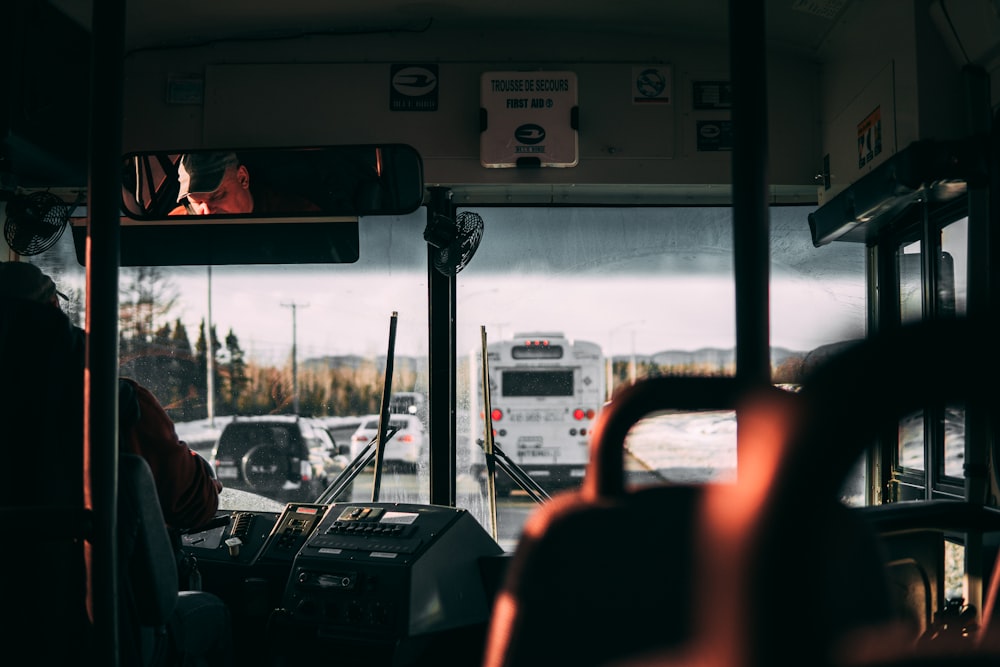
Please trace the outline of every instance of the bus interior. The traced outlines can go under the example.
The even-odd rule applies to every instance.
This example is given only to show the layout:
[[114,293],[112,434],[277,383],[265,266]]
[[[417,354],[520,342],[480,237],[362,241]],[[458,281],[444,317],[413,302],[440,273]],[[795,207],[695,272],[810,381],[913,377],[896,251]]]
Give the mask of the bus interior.
[[[0,40],[8,73],[0,106],[0,261],[32,263],[54,280],[66,318],[84,333],[81,368],[52,331],[17,332],[14,300],[0,300],[0,432],[5,451],[0,576],[8,620],[0,624],[3,651],[36,664],[463,667],[821,664],[842,667],[995,664],[1000,656],[1000,446],[997,442],[1000,298],[1000,0],[510,0],[506,3],[127,0],[7,0],[0,8]],[[165,526],[149,468],[121,447],[119,377],[147,386],[170,416],[181,445],[202,458],[223,487],[214,519],[183,531]],[[489,365],[512,368],[507,394]],[[234,423],[266,440],[221,435]]]

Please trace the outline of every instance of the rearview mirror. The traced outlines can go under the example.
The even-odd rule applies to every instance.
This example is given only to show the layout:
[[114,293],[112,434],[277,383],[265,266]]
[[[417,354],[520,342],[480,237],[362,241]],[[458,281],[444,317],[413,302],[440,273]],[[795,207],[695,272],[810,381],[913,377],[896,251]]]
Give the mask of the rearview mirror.
[[422,162],[418,151],[406,144],[383,144],[316,147],[192,150],[171,150],[129,153],[123,159],[122,209],[129,218],[146,221],[207,215],[212,217],[293,218],[409,214],[421,205],[424,193]]

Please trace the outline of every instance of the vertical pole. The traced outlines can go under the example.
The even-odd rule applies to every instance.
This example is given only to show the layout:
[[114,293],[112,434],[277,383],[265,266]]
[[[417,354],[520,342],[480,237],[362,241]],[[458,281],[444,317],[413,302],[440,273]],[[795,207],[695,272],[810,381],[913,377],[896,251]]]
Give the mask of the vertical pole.
[[[456,482],[457,431],[456,422],[456,378],[457,372],[456,349],[456,276],[445,276],[435,268],[433,263],[435,248],[428,243],[428,306],[429,310],[428,337],[428,419],[430,503],[454,507],[457,499]],[[451,189],[444,187],[430,187],[427,209],[428,222],[433,221],[435,215],[445,215],[454,220],[455,212]]]
[[729,0],[730,43],[730,67],[733,95],[733,150],[732,163],[734,262],[736,298],[736,377],[746,387],[771,383],[769,331],[769,266],[770,244],[768,206],[768,139],[765,4],[762,0]]
[[307,307],[309,304],[297,304],[293,302],[281,305],[291,308],[292,314],[292,336],[291,363],[293,402],[293,410],[294,414],[298,415],[300,411],[299,392],[297,374],[297,317],[296,315],[298,307]]
[[298,382],[297,375],[297,319],[296,314],[297,310],[295,304],[292,304],[292,348],[291,355],[293,390],[293,410],[294,414],[298,415],[300,410]]
[[[994,138],[993,151],[987,150],[987,155],[992,155],[994,162],[986,168],[994,182],[968,183],[967,283],[969,287],[966,297],[966,315],[971,319],[990,323],[990,300],[996,298],[993,285],[996,281],[996,242],[991,209],[996,212],[998,191],[996,187],[998,148]],[[990,491],[990,445],[995,439],[997,416],[979,405],[970,405],[966,407],[965,500],[972,502],[988,502]],[[989,146],[991,134],[996,137],[997,128],[992,123],[990,75],[980,66],[966,65],[962,70],[967,120],[967,133],[978,145]],[[993,558],[983,558],[983,535],[971,530],[965,537],[966,602],[977,612],[977,623],[985,617],[984,583],[993,564]]]
[[120,663],[118,620],[117,502],[118,498],[118,291],[120,256],[121,175],[125,24],[126,0],[108,0],[93,3],[90,83],[88,207],[86,270],[87,279],[85,372],[84,381],[84,474],[85,502],[93,509],[94,525],[90,545],[89,600],[94,626],[94,663],[115,667]]
[[608,360],[607,373],[607,400],[611,400],[614,395],[614,355],[612,351],[613,349],[613,335],[614,329],[609,331],[608,338],[608,349],[607,356]]
[[212,316],[212,269],[210,265],[207,268],[208,290],[206,334],[207,343],[206,360],[207,377],[206,379],[207,401],[207,414],[210,426],[214,427],[215,368],[215,357],[212,332],[213,323]]
[[630,380],[631,384],[635,384],[637,380],[637,365],[636,361],[635,338],[636,332],[633,328],[631,332],[631,343],[630,366]]
[[[736,306],[736,373],[737,391],[758,389],[771,384],[769,338],[769,260],[770,244],[768,210],[768,133],[766,69],[767,56],[765,19],[767,3],[763,0],[729,0],[730,74],[732,85],[733,152],[732,157],[733,223],[733,247]],[[767,664],[782,653],[770,633],[757,631],[762,627],[753,614],[748,616],[749,623],[740,629],[746,634],[744,659],[750,664]],[[751,457],[742,424],[743,415],[738,407],[736,412],[738,476],[744,467],[743,461]],[[764,618],[772,619],[777,612],[777,600],[763,599],[754,612]]]

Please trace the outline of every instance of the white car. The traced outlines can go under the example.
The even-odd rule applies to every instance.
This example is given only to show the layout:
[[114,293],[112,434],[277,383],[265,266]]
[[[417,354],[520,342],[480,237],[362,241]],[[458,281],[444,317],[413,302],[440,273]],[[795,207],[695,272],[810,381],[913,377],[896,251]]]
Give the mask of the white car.
[[[415,472],[419,462],[425,450],[425,428],[423,423],[417,416],[408,414],[391,414],[389,417],[388,432],[398,429],[386,442],[383,458],[384,469],[397,469]],[[379,415],[372,415],[365,418],[351,437],[351,459],[355,459],[378,434]]]

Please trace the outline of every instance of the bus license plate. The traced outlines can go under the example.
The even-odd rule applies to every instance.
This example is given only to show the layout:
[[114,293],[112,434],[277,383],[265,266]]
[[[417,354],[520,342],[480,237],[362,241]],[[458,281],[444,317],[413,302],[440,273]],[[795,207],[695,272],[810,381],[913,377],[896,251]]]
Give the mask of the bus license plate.
[[556,448],[522,448],[518,450],[518,457],[523,459],[546,458],[554,458],[556,454]]
[[216,474],[219,479],[233,479],[237,478],[238,474],[238,469],[235,467],[221,467],[217,469]]
[[544,448],[546,449],[523,449],[518,451],[517,455],[522,458],[529,459],[541,458],[552,459],[556,454],[556,450],[549,447]]
[[555,411],[520,411],[516,412],[512,412],[508,415],[508,419],[512,422],[535,423],[560,421],[561,417],[560,413]]

